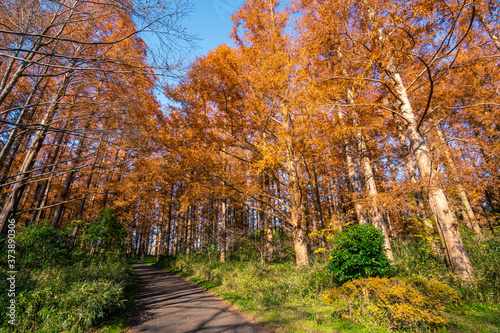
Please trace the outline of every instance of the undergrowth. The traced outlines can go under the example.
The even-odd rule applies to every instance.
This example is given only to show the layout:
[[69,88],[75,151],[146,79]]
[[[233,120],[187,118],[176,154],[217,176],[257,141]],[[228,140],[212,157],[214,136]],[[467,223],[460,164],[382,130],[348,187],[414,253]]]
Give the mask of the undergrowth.
[[[499,237],[490,235],[479,241],[473,234],[465,232],[463,238],[475,270],[475,281],[470,283],[463,282],[448,270],[444,259],[432,252],[424,241],[400,240],[393,243],[394,263],[393,278],[375,278],[356,280],[343,285],[327,271],[328,262],[323,256],[314,256],[309,267],[297,268],[292,260],[282,260],[273,264],[262,264],[257,258],[242,260],[237,255],[223,264],[218,261],[218,252],[213,250],[191,254],[189,259],[182,255],[175,257],[162,257],[155,265],[187,278],[214,292],[253,316],[256,320],[276,332],[455,332],[500,332],[499,279],[500,270]],[[333,305],[325,302],[324,297],[333,301]]]
[[415,276],[424,276],[435,279],[449,285],[458,291],[463,301],[468,304],[473,304],[478,302],[488,305],[496,305],[500,304],[500,237],[498,233],[494,235],[488,234],[484,235],[482,239],[477,238],[472,232],[465,229],[461,230],[463,241],[472,263],[474,270],[474,279],[470,282],[465,282],[460,279],[448,269],[444,257],[435,254],[429,249],[429,245],[424,241],[413,242],[407,241],[400,241],[394,242],[393,249],[395,260],[394,264],[397,271],[397,276],[411,278]]
[[[134,274],[124,256],[114,251],[105,251],[93,258],[79,246],[72,246],[70,240],[70,230],[59,230],[42,223],[23,228],[16,237],[16,269],[15,326],[9,324],[6,311],[0,311],[0,331],[11,332],[105,332],[125,330],[125,319],[113,320],[125,309],[132,299],[135,282]],[[2,257],[0,264],[0,290],[8,290],[8,272],[6,263]],[[0,308],[6,309],[12,297],[2,292],[0,296]],[[6,244],[0,244],[1,248]],[[4,248],[0,252],[5,253]]]

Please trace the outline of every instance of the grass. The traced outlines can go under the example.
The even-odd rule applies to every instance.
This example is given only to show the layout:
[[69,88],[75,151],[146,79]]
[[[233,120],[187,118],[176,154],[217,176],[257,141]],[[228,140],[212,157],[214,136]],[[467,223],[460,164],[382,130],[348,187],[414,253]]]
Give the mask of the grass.
[[361,325],[357,325],[335,318],[331,316],[331,307],[318,296],[330,289],[336,284],[326,270],[327,262],[320,260],[313,262],[310,268],[297,269],[293,262],[284,262],[261,266],[258,260],[242,261],[229,261],[223,264],[214,261],[208,262],[204,253],[192,254],[189,261],[183,255],[176,258],[163,258],[155,265],[188,279],[201,286],[212,291],[237,307],[271,330],[277,332],[390,332],[382,327],[375,328]]
[[156,262],[156,257],[154,256],[149,255],[142,259],[130,259],[127,261],[134,263],[142,263],[150,265],[154,265]]
[[[88,249],[69,245],[69,230],[56,229],[47,223],[38,223],[21,229],[16,236],[16,268],[18,272],[16,276],[16,326],[13,327],[7,323],[6,311],[0,311],[0,331],[13,332],[128,332],[128,320],[131,312],[136,283],[133,271],[126,261],[125,256],[120,254],[117,249],[104,250],[97,256],[90,256]],[[6,256],[0,259],[0,290],[7,290],[7,269]],[[0,307],[5,309],[10,300],[6,293],[0,293]],[[6,242],[0,242],[0,252],[5,254]]]
[[133,318],[134,307],[134,303],[138,285],[134,270],[130,268],[129,272],[133,278],[132,280],[124,291],[125,307],[113,315],[109,317],[104,319],[95,329],[95,333],[125,333],[130,331],[131,321]]
[[466,332],[489,333],[493,333],[500,332],[500,305],[490,306],[477,303],[473,304],[467,304],[463,305],[457,309],[452,309],[448,315],[449,317],[448,332],[457,333]]
[[[381,333],[398,331],[385,322],[367,318],[354,322],[332,316],[332,305],[326,303],[321,297],[329,290],[339,286],[326,270],[327,261],[320,257],[312,257],[310,268],[296,268],[292,260],[262,266],[257,259],[233,260],[223,263],[217,262],[217,253],[192,253],[189,260],[185,256],[171,257],[163,257],[155,265],[186,278],[203,287],[210,290],[251,316],[259,323],[276,332],[372,332]],[[448,271],[443,259],[430,253],[425,245],[418,242],[402,241],[394,243],[396,260],[395,264],[396,276],[403,279],[421,276],[438,279],[456,290],[461,298],[461,305],[447,307],[443,317],[449,321],[445,326],[425,327],[402,330],[400,332],[412,332],[471,333],[482,332],[487,333],[500,332],[499,276],[500,272],[497,268],[500,262],[498,236],[488,236],[481,242],[475,240],[471,234],[464,234],[464,240],[476,271],[476,279],[474,283],[465,284]],[[150,264],[156,260],[153,256],[144,260]]]

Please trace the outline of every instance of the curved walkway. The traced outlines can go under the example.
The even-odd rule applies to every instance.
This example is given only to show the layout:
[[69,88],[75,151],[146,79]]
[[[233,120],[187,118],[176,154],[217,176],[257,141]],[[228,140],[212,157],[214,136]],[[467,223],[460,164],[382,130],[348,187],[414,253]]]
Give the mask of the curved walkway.
[[139,286],[136,298],[136,308],[134,318],[134,325],[130,331],[135,332],[190,333],[199,332],[207,333],[224,332],[246,333],[255,332],[266,332],[235,311],[230,309],[230,306],[217,296],[176,275],[148,265],[136,263],[130,263],[135,271],[138,279]]

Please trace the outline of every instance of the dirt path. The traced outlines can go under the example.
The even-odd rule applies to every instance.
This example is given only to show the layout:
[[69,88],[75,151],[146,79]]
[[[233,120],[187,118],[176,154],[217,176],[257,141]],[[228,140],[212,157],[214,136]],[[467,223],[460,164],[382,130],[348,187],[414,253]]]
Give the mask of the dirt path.
[[144,264],[133,263],[131,264],[137,275],[139,286],[136,299],[136,308],[134,316],[134,325],[130,331],[135,332],[160,332],[164,333],[211,332],[236,332],[240,333],[255,332],[264,332],[239,313],[231,309],[229,305],[220,298],[188,281],[163,270]]

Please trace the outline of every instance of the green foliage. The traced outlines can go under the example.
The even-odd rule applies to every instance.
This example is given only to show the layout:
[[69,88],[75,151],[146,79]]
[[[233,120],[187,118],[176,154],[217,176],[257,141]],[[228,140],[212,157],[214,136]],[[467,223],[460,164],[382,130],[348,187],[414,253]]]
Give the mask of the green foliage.
[[[123,257],[117,254],[109,253],[98,260],[92,260],[77,248],[72,249],[68,230],[58,230],[47,224],[39,223],[20,229],[16,236],[17,245],[16,306],[16,332],[87,332],[105,317],[124,307],[127,298],[131,297],[127,292],[134,284],[133,272]],[[8,290],[6,268],[3,264],[0,273],[0,290]],[[0,329],[12,331],[12,327],[8,323],[5,311],[0,311]],[[0,307],[5,309],[10,299],[6,293],[0,293]]]
[[241,262],[229,261],[225,263],[221,263],[216,259],[208,262],[206,252],[190,254],[190,261],[185,256],[171,257],[161,257],[156,266],[196,279],[210,282],[213,286],[217,286],[263,305],[279,305],[291,298],[315,297],[334,285],[332,277],[326,270],[326,262],[313,263],[310,268],[296,268],[293,261],[262,266],[257,259],[252,261]]
[[84,238],[84,241],[89,241],[99,245],[99,247],[105,251],[112,251],[121,250],[123,246],[124,240],[127,235],[127,231],[125,227],[117,221],[118,219],[113,209],[111,209],[100,211],[97,221],[88,224]]
[[127,264],[123,260],[116,262],[78,262],[71,266],[46,268],[41,270],[32,272],[29,285],[20,293],[17,300],[18,313],[23,315],[18,317],[17,328],[22,331],[51,332],[55,331],[78,332],[89,328],[107,314],[124,306],[124,288],[132,284],[132,279],[129,273]]
[[385,254],[384,243],[384,237],[382,231],[371,225],[355,225],[350,227],[345,231],[339,233],[336,237],[332,238],[333,249],[330,255],[330,261],[328,266],[328,270],[333,273],[334,277],[341,283],[352,280],[362,278],[388,275],[392,273],[391,263]]
[[500,304],[500,234],[490,235],[486,234],[482,239],[478,239],[476,235],[466,229],[461,230],[463,241],[474,268],[474,280],[470,282],[465,282],[460,279],[447,268],[445,258],[426,250],[429,245],[423,240],[417,242],[403,241],[397,241],[393,243],[393,250],[395,258],[395,266],[398,276],[411,278],[420,275],[436,279],[451,286],[459,292],[463,300],[471,304],[477,302],[479,302],[491,305]]
[[70,258],[71,250],[68,241],[68,231],[56,229],[47,223],[40,223],[24,227],[16,236],[16,250],[18,254],[17,259],[18,268],[39,268],[47,266],[61,265],[67,263]]
[[415,241],[398,240],[392,241],[392,248],[395,260],[394,261],[394,266],[396,270],[396,274],[401,277],[411,277],[417,275],[421,275],[436,279],[440,281],[449,281],[453,273],[447,268],[444,256],[437,255],[432,252],[427,250],[429,246],[428,242],[422,238]]
[[472,263],[474,270],[474,279],[472,283],[464,283],[457,280],[457,286],[463,297],[470,302],[479,302],[491,305],[500,304],[500,235],[497,233],[493,235],[489,234],[485,234],[482,239],[478,239],[476,235],[467,229],[461,230],[463,241]]
[[457,304],[459,300],[458,293],[448,286],[435,280],[429,280],[423,277],[417,277],[412,280],[396,278],[370,278],[350,281],[340,287],[330,291],[324,295],[324,299],[333,305],[334,314],[342,318],[357,321],[372,321],[376,324],[383,325],[400,329],[405,329],[426,326],[439,326],[447,323],[443,315],[446,306]]

